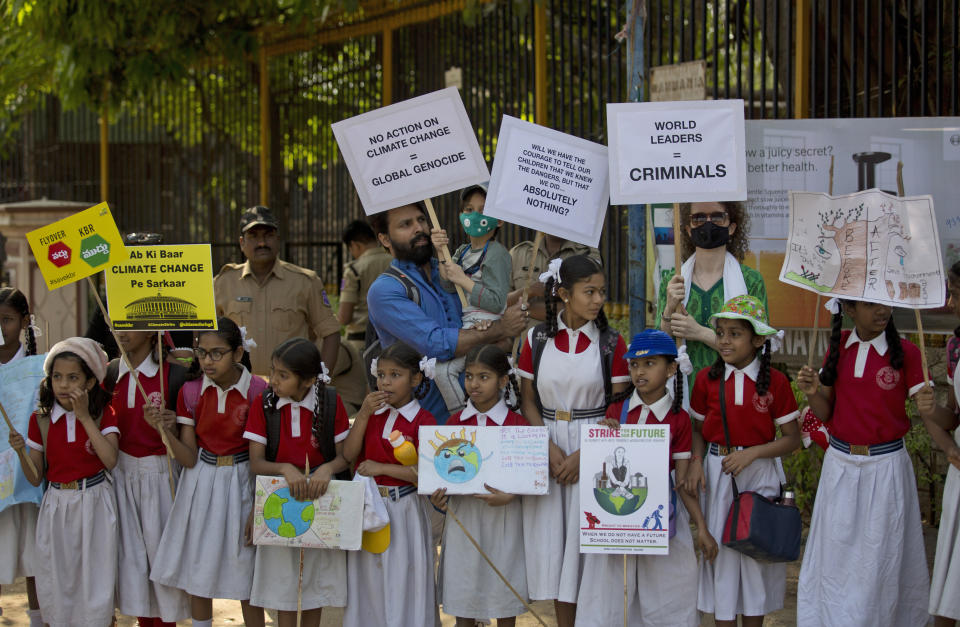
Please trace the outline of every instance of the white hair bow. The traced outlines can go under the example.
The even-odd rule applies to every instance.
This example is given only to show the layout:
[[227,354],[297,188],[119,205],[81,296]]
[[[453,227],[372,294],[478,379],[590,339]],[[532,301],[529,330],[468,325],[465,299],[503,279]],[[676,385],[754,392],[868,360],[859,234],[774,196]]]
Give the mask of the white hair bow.
[[378,371],[377,366],[378,362],[378,358],[374,358],[371,360],[370,371],[371,376],[376,378],[378,375]]
[[783,341],[785,334],[784,330],[779,330],[776,334],[769,336],[770,345],[770,349],[771,353],[777,352],[781,349],[783,345]]
[[679,371],[685,376],[689,376],[693,371],[693,366],[689,356],[687,353],[687,349],[686,345],[678,346],[676,359]]
[[246,328],[245,326],[240,326],[239,329],[241,335],[241,339],[242,345],[245,351],[250,352],[252,348],[256,348],[257,344],[252,338],[248,338]]
[[839,299],[834,297],[825,302],[824,306],[830,313],[835,315],[841,313],[841,307]]
[[436,358],[431,358],[423,357],[419,363],[419,368],[426,378],[433,380],[435,376]]
[[329,375],[329,370],[326,365],[326,364],[321,361],[321,372],[318,376],[318,379],[325,384],[331,384],[331,378]]
[[560,282],[560,267],[562,264],[562,260],[558,258],[550,261],[547,271],[539,275],[539,281],[542,283],[546,283],[548,279],[553,278],[556,284]]
[[514,360],[513,356],[508,356],[508,362],[510,366],[508,373],[507,372],[508,376],[518,376],[517,368],[514,364]]
[[43,336],[40,328],[36,324],[36,319],[34,314],[30,314],[29,319],[30,319],[29,328],[32,329],[35,338]]

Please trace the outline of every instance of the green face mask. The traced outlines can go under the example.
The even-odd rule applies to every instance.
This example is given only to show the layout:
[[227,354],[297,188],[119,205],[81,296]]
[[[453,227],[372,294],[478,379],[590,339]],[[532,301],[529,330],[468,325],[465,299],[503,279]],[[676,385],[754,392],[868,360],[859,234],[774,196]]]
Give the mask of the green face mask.
[[486,216],[480,213],[474,212],[464,213],[459,214],[459,219],[464,230],[469,236],[478,237],[486,235],[495,229],[499,224],[497,218]]

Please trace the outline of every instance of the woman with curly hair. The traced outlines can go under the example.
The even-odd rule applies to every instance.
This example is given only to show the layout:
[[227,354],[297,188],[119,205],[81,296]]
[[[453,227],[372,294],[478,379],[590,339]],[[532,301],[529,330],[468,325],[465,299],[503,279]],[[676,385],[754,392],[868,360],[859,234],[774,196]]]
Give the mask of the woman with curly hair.
[[685,260],[678,273],[671,268],[662,274],[660,282],[656,327],[675,337],[684,339],[695,373],[717,361],[717,335],[708,323],[710,316],[720,311],[725,303],[734,297],[746,294],[756,297],[767,309],[767,296],[762,276],[758,271],[742,264],[749,245],[749,221],[743,203],[733,201],[717,202],[683,203],[679,205],[682,228],[679,237],[682,256]]

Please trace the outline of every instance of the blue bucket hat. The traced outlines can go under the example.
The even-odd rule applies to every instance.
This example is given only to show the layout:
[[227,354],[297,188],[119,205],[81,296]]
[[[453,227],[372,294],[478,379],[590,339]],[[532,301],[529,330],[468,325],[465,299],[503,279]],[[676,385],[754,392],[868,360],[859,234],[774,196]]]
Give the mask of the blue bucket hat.
[[626,359],[631,359],[650,356],[661,355],[671,356],[675,358],[679,355],[677,349],[674,339],[666,333],[657,329],[647,329],[634,336],[624,357]]

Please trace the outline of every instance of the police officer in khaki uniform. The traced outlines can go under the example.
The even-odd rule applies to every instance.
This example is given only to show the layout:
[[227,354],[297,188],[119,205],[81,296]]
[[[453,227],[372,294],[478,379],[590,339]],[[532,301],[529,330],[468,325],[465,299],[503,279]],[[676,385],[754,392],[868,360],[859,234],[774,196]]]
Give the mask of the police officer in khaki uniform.
[[[544,234],[543,241],[534,260],[533,278],[528,291],[529,312],[532,326],[546,318],[543,298],[544,286],[538,279],[540,274],[545,272],[553,259],[564,259],[576,255],[586,255],[602,265],[602,260],[598,249],[550,235]],[[508,306],[516,303],[521,296],[529,274],[530,258],[533,247],[533,241],[523,241],[509,250],[512,261],[512,277],[511,292],[508,299]]]
[[340,290],[339,309],[337,313],[338,322],[346,327],[345,339],[362,353],[365,346],[365,335],[368,319],[366,296],[371,283],[390,265],[393,258],[387,251],[380,246],[369,224],[362,220],[355,220],[349,224],[341,236],[353,260],[346,264]]
[[339,325],[327,301],[322,282],[315,272],[279,259],[278,222],[268,207],[256,206],[247,210],[241,217],[239,245],[246,259],[244,264],[226,264],[214,280],[215,301],[218,316],[226,316],[241,326],[245,326],[248,333],[257,343],[250,356],[254,374],[269,377],[273,348],[291,337],[305,337],[316,343],[325,363],[332,372],[336,364],[339,346]]

